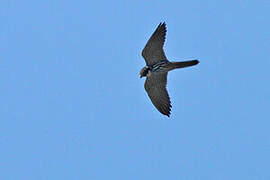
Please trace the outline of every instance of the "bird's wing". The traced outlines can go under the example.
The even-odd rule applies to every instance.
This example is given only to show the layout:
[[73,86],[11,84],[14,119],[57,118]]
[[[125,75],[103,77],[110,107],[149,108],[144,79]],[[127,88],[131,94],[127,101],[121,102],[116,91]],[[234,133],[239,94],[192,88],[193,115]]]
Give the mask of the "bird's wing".
[[163,47],[165,41],[166,31],[166,24],[164,23],[160,23],[148,41],[142,52],[142,56],[143,56],[145,60],[147,65],[152,65],[162,60],[167,60],[167,59],[164,52]]
[[162,74],[152,75],[148,77],[147,76],[144,86],[146,91],[151,100],[154,105],[158,110],[160,112],[165,115],[170,116],[171,106],[172,108],[170,98],[167,91],[166,87],[167,83],[167,73],[160,73]]

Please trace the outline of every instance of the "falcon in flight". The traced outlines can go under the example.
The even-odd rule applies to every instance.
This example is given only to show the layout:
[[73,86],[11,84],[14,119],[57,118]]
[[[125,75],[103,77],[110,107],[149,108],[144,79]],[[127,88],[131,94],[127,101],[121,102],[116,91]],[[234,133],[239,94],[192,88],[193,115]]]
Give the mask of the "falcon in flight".
[[197,60],[192,60],[180,62],[170,62],[166,57],[164,52],[163,47],[165,41],[166,31],[166,26],[165,21],[164,23],[160,23],[148,41],[142,52],[142,55],[146,62],[146,66],[141,69],[140,73],[140,77],[146,77],[146,80],[144,86],[147,93],[153,104],[157,109],[161,113],[169,117],[171,109],[171,102],[166,88],[168,71],[179,68],[185,68],[183,67],[194,66],[200,62]]

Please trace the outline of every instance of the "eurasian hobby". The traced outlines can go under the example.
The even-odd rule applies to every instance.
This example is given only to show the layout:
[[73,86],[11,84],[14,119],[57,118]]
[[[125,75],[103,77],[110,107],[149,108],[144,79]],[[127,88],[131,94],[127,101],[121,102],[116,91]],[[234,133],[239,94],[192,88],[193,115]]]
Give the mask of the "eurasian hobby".
[[168,71],[179,68],[182,68],[195,65],[200,62],[197,60],[192,60],[180,62],[170,62],[166,57],[164,52],[163,47],[165,41],[166,31],[166,26],[165,21],[164,23],[160,23],[148,41],[142,52],[142,56],[143,56],[146,62],[146,66],[140,71],[140,76],[141,78],[145,76],[146,80],[144,86],[147,93],[153,104],[157,109],[161,113],[169,117],[171,109],[171,102],[166,88],[167,82],[167,77]]

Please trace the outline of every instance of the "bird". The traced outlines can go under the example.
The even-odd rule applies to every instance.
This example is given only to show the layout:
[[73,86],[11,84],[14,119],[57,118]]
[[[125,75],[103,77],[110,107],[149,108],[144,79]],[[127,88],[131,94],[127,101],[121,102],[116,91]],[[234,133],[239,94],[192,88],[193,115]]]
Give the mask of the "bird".
[[166,90],[167,84],[167,78],[168,72],[175,69],[187,67],[197,65],[200,61],[196,59],[179,62],[173,62],[168,60],[163,49],[167,31],[165,22],[163,22],[158,25],[156,29],[150,38],[147,42],[143,50],[142,51],[142,55],[147,65],[141,69],[140,74],[140,78],[146,77],[145,84],[144,82],[144,87],[149,97],[153,104],[159,112],[166,116],[170,117],[171,111],[171,101],[167,89]]

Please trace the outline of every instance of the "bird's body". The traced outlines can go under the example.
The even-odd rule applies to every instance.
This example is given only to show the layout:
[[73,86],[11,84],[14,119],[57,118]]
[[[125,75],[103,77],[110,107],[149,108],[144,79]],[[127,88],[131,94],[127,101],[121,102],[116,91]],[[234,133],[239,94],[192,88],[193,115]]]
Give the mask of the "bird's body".
[[179,62],[170,62],[166,57],[164,52],[163,47],[165,41],[166,31],[166,23],[160,23],[156,30],[148,41],[145,47],[142,52],[142,56],[143,56],[146,62],[146,66],[140,71],[140,77],[146,77],[145,85],[144,86],[151,100],[154,105],[161,113],[165,115],[170,116],[171,106],[170,98],[166,89],[167,80],[167,76],[168,72],[174,69],[187,67],[195,65],[199,63],[199,60],[194,60]]
[[198,60],[185,61],[181,62],[170,62],[167,60],[161,60],[161,61],[155,64],[149,66],[145,66],[141,71],[140,73],[141,77],[143,77],[145,73],[148,78],[151,74],[164,73],[165,73],[174,69],[186,67],[191,66],[198,64]]

